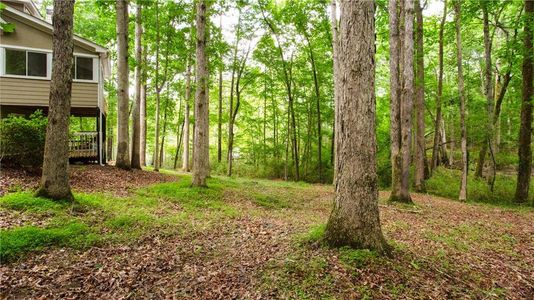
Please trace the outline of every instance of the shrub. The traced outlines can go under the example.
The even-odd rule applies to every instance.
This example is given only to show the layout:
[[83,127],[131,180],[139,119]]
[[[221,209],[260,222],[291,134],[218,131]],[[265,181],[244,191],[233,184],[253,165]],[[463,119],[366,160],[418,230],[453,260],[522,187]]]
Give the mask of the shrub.
[[0,159],[2,163],[9,166],[22,167],[30,167],[34,168],[42,166],[47,122],[47,117],[39,110],[34,113],[27,118],[19,116],[11,115],[5,118],[0,121]]

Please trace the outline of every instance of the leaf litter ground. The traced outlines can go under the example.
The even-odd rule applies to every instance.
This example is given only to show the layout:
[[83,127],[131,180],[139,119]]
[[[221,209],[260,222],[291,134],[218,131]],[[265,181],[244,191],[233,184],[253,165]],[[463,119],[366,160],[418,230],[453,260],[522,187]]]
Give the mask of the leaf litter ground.
[[[293,298],[320,299],[327,298],[350,299],[440,299],[463,298],[486,299],[533,299],[534,292],[534,211],[527,209],[514,209],[483,205],[468,204],[422,194],[414,194],[415,206],[390,205],[381,201],[380,209],[384,233],[395,249],[392,258],[380,257],[371,252],[327,248],[313,237],[327,220],[333,195],[332,186],[299,184],[245,179],[222,179],[212,186],[220,186],[223,206],[233,209],[231,214],[214,218],[213,213],[203,208],[202,202],[197,203],[181,229],[168,231],[158,228],[148,231],[128,242],[107,242],[80,249],[65,247],[51,247],[0,266],[0,285],[2,298],[125,299],[153,298],[198,299],[266,299]],[[118,181],[125,180],[116,188],[103,184],[112,193],[125,197],[136,187],[176,180],[177,176],[143,171],[126,175],[111,167],[90,167],[79,170],[80,178],[103,181],[108,171]],[[1,208],[2,218],[30,218],[24,213]],[[83,186],[73,175],[74,187],[87,192],[98,191],[96,182]],[[189,206],[188,202],[181,202],[176,209],[160,208],[159,213],[176,214]],[[189,178],[180,175],[177,184]],[[388,197],[384,191],[380,198]]]

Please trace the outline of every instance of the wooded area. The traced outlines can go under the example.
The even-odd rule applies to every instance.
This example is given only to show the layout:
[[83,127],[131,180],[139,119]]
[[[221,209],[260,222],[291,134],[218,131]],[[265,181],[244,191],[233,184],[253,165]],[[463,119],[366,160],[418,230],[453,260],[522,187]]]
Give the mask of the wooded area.
[[[119,228],[117,239],[133,239],[154,247],[160,233],[169,230],[162,247],[200,242],[199,253],[204,251],[203,229],[221,223],[226,240],[213,243],[242,245],[244,258],[229,250],[237,265],[257,265],[262,270],[242,271],[248,282],[236,284],[237,270],[226,282],[205,265],[208,282],[224,281],[218,296],[200,280],[196,290],[182,290],[173,294],[201,298],[247,298],[262,295],[272,298],[397,298],[454,298],[468,295],[524,299],[534,297],[532,274],[532,209],[534,198],[532,175],[532,133],[534,0],[375,0],[333,1],[319,0],[206,0],[184,1],[142,0],[90,1],[42,0],[41,7],[53,7],[53,59],[50,96],[41,178],[36,195],[19,190],[0,199],[0,208],[38,212],[31,199],[55,199],[47,203],[54,215],[67,217],[62,200],[80,211],[81,232],[90,218],[82,214],[97,207],[113,215],[124,205],[132,205],[122,221],[95,220],[102,236]],[[91,172],[117,172],[117,181],[140,181],[127,192],[123,204],[109,204],[101,194],[82,194],[88,182],[71,189],[69,162],[69,126],[83,128],[82,118],[70,117],[73,58],[73,32],[108,48],[112,59],[112,76],[104,85],[108,111],[106,127],[109,166]],[[40,247],[11,241],[1,259],[11,261]],[[36,188],[34,179],[14,174],[6,185]],[[460,263],[473,269],[502,268],[506,275],[461,272]],[[185,222],[189,222],[187,241],[177,239],[172,227]],[[405,267],[414,273],[394,284],[398,294],[389,286]],[[15,227],[1,231],[5,238],[20,239]],[[494,241],[484,222],[490,222],[499,234]],[[305,262],[307,255],[321,257],[316,266]],[[362,288],[363,276],[373,277],[371,287]],[[232,234],[246,229],[250,241]],[[189,258],[199,266],[210,258]],[[151,226],[159,226],[154,236],[148,237]],[[10,287],[5,294],[24,296]],[[117,296],[122,295],[100,291],[96,295]],[[110,193],[121,183],[109,183]],[[445,259],[449,255],[458,259],[460,264]],[[122,226],[136,228],[126,234]],[[140,296],[151,292],[140,287]],[[342,275],[331,273],[340,266]],[[503,216],[490,209],[502,209]],[[289,246],[296,238],[299,246]],[[177,286],[187,286],[181,278]],[[412,275],[416,284],[407,283]]]

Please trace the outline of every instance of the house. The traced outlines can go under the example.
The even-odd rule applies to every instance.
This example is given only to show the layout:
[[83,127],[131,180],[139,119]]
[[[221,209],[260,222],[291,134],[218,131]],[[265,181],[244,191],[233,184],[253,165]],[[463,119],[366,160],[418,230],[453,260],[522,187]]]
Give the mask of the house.
[[[39,11],[32,0],[0,0],[5,6],[1,13],[2,21],[14,25],[14,30],[10,32],[0,32],[0,116],[4,117],[10,114],[28,115],[40,108],[46,114],[48,110],[52,60],[52,39],[53,29],[52,24],[44,20]],[[71,116],[95,119],[96,126],[92,126],[95,130],[91,131],[77,132],[72,135],[70,143],[70,158],[78,158],[88,161],[94,161],[101,164],[106,162],[106,157],[104,144],[106,129],[106,104],[103,87],[105,78],[109,76],[110,70],[107,49],[82,37],[74,35],[74,61],[71,106]]]

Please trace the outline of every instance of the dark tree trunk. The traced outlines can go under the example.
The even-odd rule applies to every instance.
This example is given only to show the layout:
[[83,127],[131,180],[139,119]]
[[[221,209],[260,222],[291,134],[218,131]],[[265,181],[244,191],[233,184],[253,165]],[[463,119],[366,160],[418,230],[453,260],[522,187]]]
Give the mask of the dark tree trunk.
[[131,163],[129,156],[129,109],[129,95],[128,90],[129,86],[128,69],[128,4],[126,0],[116,0],[116,14],[117,22],[116,26],[117,40],[117,83],[118,113],[117,117],[118,121],[118,130],[117,145],[118,143],[116,162],[116,166],[123,169],[130,169]]
[[40,186],[36,195],[58,200],[62,199],[73,200],[69,180],[69,124],[72,84],[73,44],[73,22],[74,0],[55,0],[53,15],[53,62],[50,86],[48,121],[45,144],[42,174]]
[[519,150],[518,148],[519,162],[517,182],[515,197],[516,203],[523,203],[527,202],[529,194],[529,186],[531,178],[532,168],[532,151],[531,147],[532,139],[532,100],[534,92],[533,85],[534,60],[533,39],[534,11],[534,0],[525,0],[524,50],[524,57],[522,69],[522,74],[523,78],[522,85],[521,121],[519,137]]
[[195,111],[196,116],[194,133],[195,137],[193,157],[193,175],[192,186],[206,186],[206,179],[209,174],[209,112],[208,79],[209,75],[208,70],[208,64],[206,52],[206,13],[208,6],[205,0],[199,0],[197,6],[196,25],[197,29],[196,68],[196,78],[197,86],[195,98]]
[[186,81],[185,101],[184,118],[183,148],[184,146],[182,161],[182,167],[183,171],[188,172],[190,171],[190,162],[189,164],[190,156],[190,142],[189,144],[190,138],[190,108],[191,86],[191,58],[189,54],[187,62]]
[[336,164],[337,171],[335,200],[333,209],[326,227],[325,238],[330,245],[372,249],[382,253],[389,253],[389,247],[386,243],[381,230],[378,206],[378,187],[376,165],[375,98],[374,88],[375,72],[375,36],[374,15],[375,5],[374,1],[341,1],[340,48],[338,59],[340,63],[338,77],[345,79],[338,82],[336,87],[339,93],[338,104],[339,108],[337,117],[339,146],[336,150],[339,163]]

